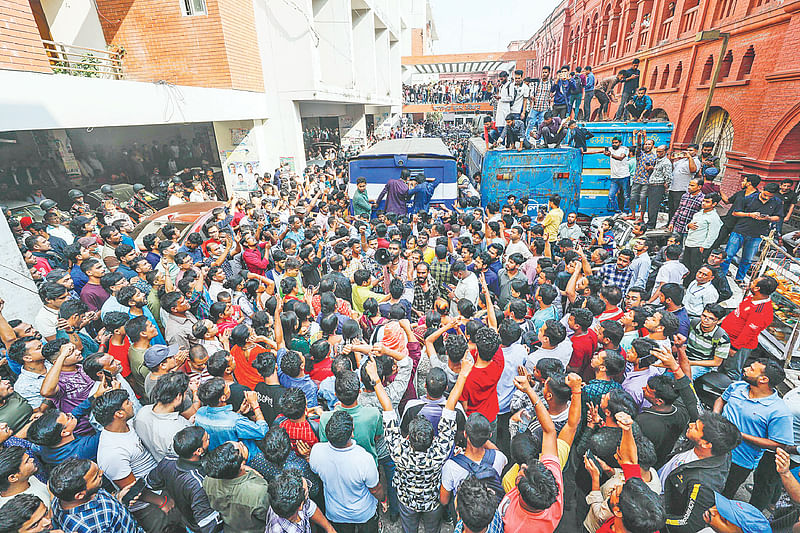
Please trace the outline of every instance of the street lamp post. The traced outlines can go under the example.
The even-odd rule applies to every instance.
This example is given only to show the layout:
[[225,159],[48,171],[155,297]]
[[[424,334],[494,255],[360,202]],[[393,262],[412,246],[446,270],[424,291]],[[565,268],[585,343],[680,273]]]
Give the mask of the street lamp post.
[[695,143],[698,142],[705,125],[716,86],[718,80],[722,62],[727,49],[728,41],[731,34],[717,30],[708,30],[697,33],[695,42],[706,42],[715,41],[721,38],[722,42],[719,56],[715,66],[708,94],[698,128],[694,136]]

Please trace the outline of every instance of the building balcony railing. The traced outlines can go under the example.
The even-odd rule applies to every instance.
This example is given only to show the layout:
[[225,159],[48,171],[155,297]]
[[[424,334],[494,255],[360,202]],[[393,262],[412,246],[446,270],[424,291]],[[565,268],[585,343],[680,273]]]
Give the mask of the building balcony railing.
[[680,32],[682,34],[694,31],[699,9],[699,5],[685,11],[681,19],[681,23]]
[[639,49],[646,46],[649,34],[649,32],[647,29],[643,29],[640,34],[640,37],[637,50],[638,49]]
[[667,40],[669,36],[671,28],[672,18],[670,17],[662,22],[659,32],[658,40],[659,42]]
[[116,48],[105,50],[77,46],[63,43],[44,40],[42,41],[54,73],[83,77],[111,79],[123,79],[122,59],[125,54],[124,49]]
[[633,35],[632,33],[625,38],[624,50],[624,54],[626,54],[626,55],[632,51]]

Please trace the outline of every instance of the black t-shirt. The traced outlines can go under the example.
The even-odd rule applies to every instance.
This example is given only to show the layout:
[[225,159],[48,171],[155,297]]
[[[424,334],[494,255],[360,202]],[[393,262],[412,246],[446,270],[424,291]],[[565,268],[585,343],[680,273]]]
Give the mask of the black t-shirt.
[[669,413],[661,413],[649,408],[645,409],[636,419],[643,433],[655,445],[657,461],[656,467],[662,466],[667,458],[678,438],[684,434],[689,421],[686,411],[673,406],[673,411]]
[[269,425],[272,425],[277,415],[280,411],[279,406],[279,399],[287,389],[280,385],[271,385],[261,382],[255,385],[255,390],[258,394],[258,400],[265,419]]
[[797,203],[798,196],[796,192],[790,191],[786,193],[781,193],[777,196],[783,200],[783,216],[785,217],[788,213],[791,206]]
[[624,81],[623,90],[625,92],[634,92],[638,89],[639,85],[640,77],[640,71],[637,67],[632,67],[625,71],[625,78],[627,78],[634,75],[638,76],[634,79]]
[[236,382],[235,382],[230,385],[230,391],[231,395],[227,402],[232,406],[234,412],[238,411],[241,405],[244,400],[244,391],[252,390]]
[[742,208],[743,202],[745,198],[745,189],[741,189],[729,197],[731,207],[728,212],[723,218],[723,223],[726,227],[733,228],[740,218],[732,216],[734,211],[740,211]]
[[[782,211],[782,203],[779,197],[770,198],[769,202],[763,203],[760,199],[760,193],[754,193],[743,200],[741,212],[756,212],[770,216],[780,216]],[[766,220],[759,220],[747,217],[735,217],[738,219],[733,231],[742,235],[752,237],[757,237],[765,235],[769,232],[770,222]]]
[[321,280],[321,277],[319,267],[320,264],[319,259],[317,259],[311,264],[307,263],[303,263],[300,268],[301,275],[304,287],[307,288],[319,285]]

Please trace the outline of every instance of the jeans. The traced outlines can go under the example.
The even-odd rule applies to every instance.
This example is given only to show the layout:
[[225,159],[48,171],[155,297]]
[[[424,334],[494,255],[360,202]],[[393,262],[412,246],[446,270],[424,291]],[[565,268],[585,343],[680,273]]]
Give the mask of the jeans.
[[424,533],[439,533],[442,524],[443,516],[443,509],[440,505],[434,511],[422,512],[418,512],[411,509],[400,503],[400,519],[403,533],[418,533],[420,523],[422,522]]
[[627,111],[625,107],[628,102],[634,95],[634,91],[623,91],[619,102],[619,106],[615,116],[615,120],[620,120],[627,117]]
[[635,214],[637,209],[643,213],[647,205],[648,184],[636,183],[631,183],[630,206],[630,212]]
[[692,373],[692,381],[696,380],[705,374],[709,372],[714,370],[714,367],[694,366],[691,367]]
[[651,229],[655,228],[657,224],[658,215],[665,192],[665,188],[664,184],[653,184],[648,186],[647,198],[648,200],[648,216],[647,227]]
[[720,371],[728,375],[734,381],[741,379],[742,371],[747,360],[752,353],[752,349],[745,348],[741,348],[732,356],[730,356],[723,361],[719,368]]
[[576,120],[581,106],[582,98],[582,94],[569,95],[568,113],[571,114],[574,112]]
[[540,111],[530,110],[528,113],[526,128],[525,133],[525,138],[532,144],[536,144],[536,140],[532,137],[532,133],[537,130],[538,126],[543,122],[545,111]]
[[393,479],[395,471],[395,464],[390,455],[384,458],[379,458],[379,465],[383,468],[386,478],[386,490],[389,507],[389,513],[395,515],[399,514],[399,501],[397,497],[397,490],[393,484]]
[[[609,197],[609,209],[613,212],[618,213],[621,211],[627,211],[628,206],[630,199],[630,182],[628,177],[623,178],[610,178]],[[618,194],[621,190],[623,194],[624,204],[621,210],[618,201]]]
[[742,255],[735,278],[737,282],[742,282],[760,245],[762,237],[756,237],[746,236],[736,232],[732,232],[730,236],[726,250],[726,259],[720,266],[720,275],[727,275],[731,261],[736,256],[740,249],[742,249]]
[[587,121],[587,122],[591,120],[591,104],[594,94],[594,89],[590,90],[585,90],[584,94],[583,109],[584,113],[583,114],[583,120]]

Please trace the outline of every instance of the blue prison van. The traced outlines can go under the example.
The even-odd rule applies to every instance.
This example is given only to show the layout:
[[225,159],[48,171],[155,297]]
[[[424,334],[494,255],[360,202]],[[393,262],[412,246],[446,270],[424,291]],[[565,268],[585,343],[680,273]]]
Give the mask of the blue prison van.
[[[376,199],[390,179],[399,178],[403,169],[408,169],[413,179],[420,174],[429,182],[438,182],[432,200],[432,204],[442,204],[449,208],[455,204],[457,197],[457,180],[456,159],[440,138],[429,138],[415,137],[380,141],[349,161],[350,178],[348,192],[351,199],[356,189],[357,178],[366,177],[368,195],[370,199]],[[384,202],[375,207],[380,210],[384,209]]]
[[634,132],[644,130],[648,139],[655,140],[655,145],[670,144],[674,124],[657,122],[651,123],[598,122],[579,125],[595,135],[587,142],[587,151],[584,155],[576,148],[553,148],[517,151],[513,150],[487,150],[484,138],[474,137],[469,142],[468,164],[470,175],[481,171],[481,204],[485,207],[489,202],[497,201],[503,204],[508,196],[514,194],[518,199],[524,196],[529,197],[529,213],[533,216],[538,205],[546,205],[549,194],[557,193],[562,197],[561,207],[565,213],[574,212],[586,217],[611,215],[608,198],[610,169],[609,156],[603,155],[604,148],[611,147],[612,137],[619,136],[625,146],[632,147]]

